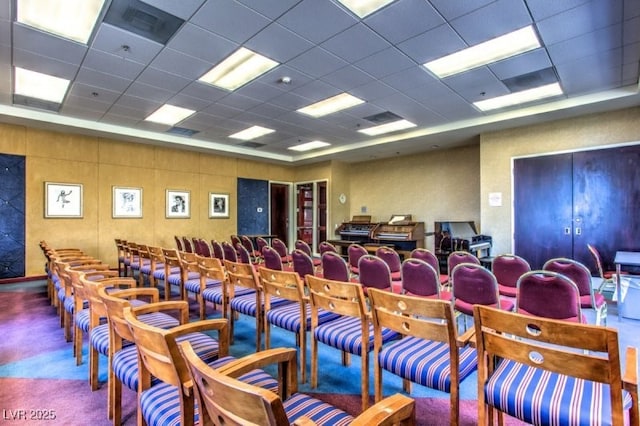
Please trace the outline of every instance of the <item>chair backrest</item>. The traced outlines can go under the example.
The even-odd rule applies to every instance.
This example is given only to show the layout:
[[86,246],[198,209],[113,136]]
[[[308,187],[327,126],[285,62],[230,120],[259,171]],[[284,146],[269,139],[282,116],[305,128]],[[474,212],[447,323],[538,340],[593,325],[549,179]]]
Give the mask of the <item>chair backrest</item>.
[[520,313],[559,320],[582,322],[582,315],[578,288],[572,280],[561,274],[551,271],[535,270],[524,274],[517,283],[516,311]]
[[312,258],[308,254],[302,250],[298,249],[294,249],[294,250],[291,254],[292,258],[293,270],[299,275],[301,279],[305,279],[306,275],[314,275],[314,266]]
[[221,244],[223,249],[224,257],[225,260],[229,260],[233,262],[237,262],[238,260],[237,256],[237,252],[235,248],[232,244],[224,240]]
[[[601,397],[610,399],[612,419],[603,418],[599,420],[618,426],[625,424],[623,410],[623,383],[619,358],[618,336],[616,330],[611,328],[557,321],[544,318],[527,316],[477,305],[474,309],[474,322],[478,355],[478,387],[483,390],[493,374],[500,371],[494,367],[497,363],[506,366],[512,361],[529,369],[542,370],[591,382],[598,382],[608,384],[609,394]],[[528,392],[513,394],[518,400],[513,402],[516,407],[528,406],[537,396]],[[485,424],[487,416],[485,403],[484,392],[480,393],[478,403],[480,411],[479,424]],[[633,390],[634,406],[631,411],[636,417],[631,419],[632,424],[637,424],[637,387]],[[635,358],[635,351],[627,351],[627,367],[631,358]],[[571,424],[570,419],[554,419],[560,424]],[[563,381],[558,380],[556,386],[561,387]],[[633,376],[637,379],[637,372],[633,372]],[[570,386],[573,381],[566,381]]]
[[230,261],[225,259],[224,264],[227,277],[228,288],[226,289],[226,293],[230,299],[234,297],[234,287],[238,286],[251,289],[258,291],[262,291],[257,273],[252,265],[243,263]]
[[566,276],[576,284],[580,296],[592,296],[591,274],[588,268],[583,264],[570,258],[555,258],[549,260],[544,264],[542,269],[544,270],[556,272]]
[[431,251],[427,249],[423,248],[417,248],[412,250],[410,254],[410,258],[420,259],[426,262],[433,267],[435,271],[439,274],[440,272],[440,268],[439,261],[436,255]]
[[185,252],[193,253],[194,251],[193,246],[190,240],[185,236],[182,237],[183,243],[183,250],[181,251],[187,251]]
[[381,246],[376,250],[375,255],[385,261],[389,267],[391,273],[395,273],[400,272],[402,262],[398,253],[393,249],[385,246]]
[[361,245],[357,244],[350,244],[347,249],[347,260],[350,268],[353,272],[354,269],[357,270],[359,261],[361,257],[368,254],[366,248]]
[[256,252],[253,242],[247,235],[242,235],[239,237],[241,241],[241,245],[245,248],[250,255],[253,256]]
[[280,255],[274,247],[270,246],[265,246],[262,250],[262,255],[264,260],[264,264],[266,268],[276,270],[282,270],[283,268],[282,259]]
[[358,263],[359,275],[358,280],[362,286],[368,288],[370,287],[382,289],[390,289],[392,284],[391,273],[389,267],[385,261],[379,257],[367,254],[360,257]]
[[451,280],[453,270],[458,264],[465,263],[469,263],[480,264],[479,259],[471,253],[463,251],[455,251],[451,253],[447,258],[448,274]]
[[596,247],[595,246],[591,244],[587,244],[587,247],[595,263],[597,271],[598,271],[598,275],[603,279],[605,278],[605,272],[602,259],[600,254]]
[[330,251],[326,251],[321,255],[322,273],[325,278],[335,281],[349,281],[349,269],[347,264],[343,257],[336,252]]
[[322,241],[324,242],[320,242],[319,247],[320,256],[326,252],[333,252],[337,253],[337,251],[336,247],[332,244],[326,241]]
[[242,263],[250,264],[254,262],[252,262],[252,258],[250,253],[244,245],[238,245],[237,248],[238,260]]
[[269,246],[269,244],[267,240],[262,237],[256,237],[257,252],[262,253],[262,251],[263,247],[268,246]]
[[184,249],[181,238],[176,235],[174,235],[175,243],[176,241],[176,246],[179,251],[183,251]]
[[362,286],[357,283],[330,280],[315,276],[309,276],[307,282],[312,309],[324,309],[345,316],[360,318],[362,322],[363,336],[368,336],[369,332],[368,307],[367,309],[366,300]]
[[[296,272],[290,271],[273,270],[261,266],[258,270],[263,293],[265,297],[264,301],[265,305],[265,312],[268,311],[271,297],[283,298],[304,304],[305,293],[303,281]],[[300,311],[302,316],[304,311]]]
[[286,245],[282,240],[278,238],[274,238],[272,241],[271,245],[285,262],[288,257],[289,255],[288,249]]
[[312,256],[312,252],[311,248],[307,242],[303,240],[299,239],[295,241],[294,245],[295,249],[301,250],[311,257]]
[[478,264],[472,263],[462,263],[455,266],[452,272],[451,278],[452,282],[452,301],[459,300],[468,304],[479,304],[492,306],[498,304],[500,300],[497,281],[492,272]]
[[240,237],[237,235],[232,234],[230,237],[231,244],[233,248],[236,248],[239,244],[241,245],[242,243]]
[[422,296],[433,296],[440,297],[440,284],[439,275],[432,266],[423,260],[415,258],[404,259],[401,267],[402,279],[402,285],[403,293],[411,295]]
[[215,240],[211,240],[211,244],[213,255],[213,257],[215,257],[221,260],[221,261],[224,260],[224,251],[222,246],[219,242]]
[[205,239],[199,238],[195,241],[197,241],[197,245],[198,249],[196,250],[196,254],[207,257],[211,257],[212,253],[212,252],[211,248],[209,244]]
[[500,285],[507,286],[515,288],[517,284],[517,280],[525,273],[531,270],[529,263],[523,258],[519,256],[511,254],[502,254],[494,258],[492,265],[492,271],[496,277],[497,281]]

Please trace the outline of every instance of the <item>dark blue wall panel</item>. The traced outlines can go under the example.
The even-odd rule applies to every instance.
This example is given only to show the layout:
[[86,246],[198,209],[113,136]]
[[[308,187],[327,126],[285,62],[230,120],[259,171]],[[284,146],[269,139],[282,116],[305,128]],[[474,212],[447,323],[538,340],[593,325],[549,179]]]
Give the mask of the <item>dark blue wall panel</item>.
[[21,156],[0,154],[0,279],[20,277],[25,276],[25,158]]
[[238,235],[269,234],[269,185],[268,181],[242,178],[238,178],[237,190],[238,196]]

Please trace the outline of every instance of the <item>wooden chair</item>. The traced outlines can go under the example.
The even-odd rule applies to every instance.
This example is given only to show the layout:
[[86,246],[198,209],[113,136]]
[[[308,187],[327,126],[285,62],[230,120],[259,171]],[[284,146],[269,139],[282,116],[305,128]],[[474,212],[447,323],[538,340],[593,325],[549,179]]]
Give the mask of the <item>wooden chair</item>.
[[164,266],[162,274],[156,274],[157,279],[163,282],[163,291],[165,300],[169,300],[171,297],[171,290],[172,286],[176,286],[181,289],[182,277],[182,266],[180,256],[180,252],[176,249],[163,248],[162,250],[164,258]]
[[126,250],[125,249],[126,244],[127,244],[126,240],[116,238],[115,241],[117,251],[118,273],[119,277],[124,275],[125,264],[124,263]]
[[627,347],[625,370],[621,372],[617,330],[610,328],[528,316],[478,305],[474,309],[475,338],[478,352],[478,405],[480,425],[493,424],[493,412],[498,411],[498,420],[502,421],[502,412],[534,425],[562,424],[608,424],[616,426],[639,424],[638,407],[637,348]]
[[235,320],[235,313],[241,313],[255,318],[256,341],[256,351],[261,350],[261,336],[264,328],[263,315],[263,303],[262,292],[257,273],[252,265],[232,261],[225,259],[224,263],[227,274],[227,282],[224,290],[224,294],[227,299],[226,305],[229,311],[231,341],[233,341]]
[[[362,411],[369,406],[369,354],[373,349],[373,327],[362,286],[356,283],[335,281],[313,276],[307,276],[311,306],[311,387],[316,388],[318,380],[318,342],[339,349],[342,353],[344,366],[350,363],[350,353],[361,356],[361,379]],[[320,310],[332,312],[341,316],[324,324],[319,323]],[[383,344],[398,337],[397,333],[390,330],[384,330],[381,334]]]
[[[296,349],[278,348],[250,355],[217,370],[209,367],[199,359],[188,343],[180,344],[180,350],[190,369],[193,377],[195,391],[201,411],[201,423],[209,425],[262,425],[266,426],[331,424],[370,425],[415,425],[415,402],[411,398],[398,394],[389,397],[370,408],[355,419],[343,411],[312,397],[297,391],[296,364]],[[278,364],[280,386],[277,393],[255,386],[248,385],[236,379],[239,375],[251,370],[269,364]]]
[[152,278],[152,265],[151,254],[149,246],[145,244],[139,244],[138,247],[139,264],[138,275],[138,286],[141,287],[148,283],[150,287],[155,285]]
[[[410,392],[410,383],[412,382],[450,394],[450,425],[459,425],[459,387],[461,382],[477,369],[476,350],[468,345],[474,331],[470,329],[464,336],[458,336],[454,313],[449,301],[396,294],[371,288],[369,294],[374,327],[374,377],[376,401],[381,401],[383,394],[383,369],[403,378],[405,391]],[[382,345],[382,332],[386,329],[392,330],[402,335],[402,339]]]
[[196,294],[197,299],[199,306],[199,318],[203,321],[206,317],[206,302],[209,301],[215,306],[221,306],[223,319],[228,317],[227,308],[227,299],[224,295],[226,275],[221,259],[213,257],[196,256],[199,275],[197,283],[190,280],[185,284],[188,291]]

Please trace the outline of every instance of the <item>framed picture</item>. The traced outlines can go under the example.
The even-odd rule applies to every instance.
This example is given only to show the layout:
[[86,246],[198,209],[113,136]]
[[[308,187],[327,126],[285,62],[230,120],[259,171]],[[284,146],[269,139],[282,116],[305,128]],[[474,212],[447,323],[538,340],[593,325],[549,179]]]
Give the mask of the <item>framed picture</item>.
[[229,218],[229,194],[210,193],[209,210],[209,218]]
[[83,184],[78,184],[45,182],[45,209],[44,214],[45,218],[83,218]]
[[172,190],[166,190],[166,218],[190,218],[190,191]]
[[112,198],[113,209],[112,214],[113,218],[142,218],[142,188],[122,187],[113,186],[113,200]]

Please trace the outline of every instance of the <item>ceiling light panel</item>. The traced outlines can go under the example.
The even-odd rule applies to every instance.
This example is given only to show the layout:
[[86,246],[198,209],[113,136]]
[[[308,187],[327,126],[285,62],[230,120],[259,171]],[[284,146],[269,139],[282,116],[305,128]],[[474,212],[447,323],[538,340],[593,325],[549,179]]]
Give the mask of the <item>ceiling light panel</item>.
[[105,0],[17,0],[17,21],[24,24],[52,34],[84,44],[87,44],[104,4]]
[[485,111],[507,107],[521,104],[564,94],[558,82],[535,88],[485,100],[476,102],[473,104],[480,110]]
[[68,80],[17,67],[15,67],[15,81],[14,94],[58,103],[62,103],[70,83]]
[[441,79],[443,78],[514,56],[540,47],[541,45],[534,29],[531,25],[520,29],[446,56],[426,63],[423,65]]
[[315,140],[317,141],[313,141],[293,146],[292,146],[287,149],[295,151],[302,152],[303,152],[321,148],[323,147],[330,146],[330,144],[326,142]]
[[231,138],[245,140],[245,141],[255,139],[264,135],[269,134],[275,132],[275,130],[259,126],[256,125],[228,136]]
[[365,134],[369,136],[374,136],[392,132],[406,129],[416,127],[416,124],[404,119],[364,129],[359,130],[357,131]]
[[232,91],[240,87],[277,66],[279,63],[268,58],[243,47],[242,47],[235,52],[202,76],[199,80],[206,83]]
[[347,93],[343,93],[315,103],[303,108],[297,110],[298,112],[315,117],[320,117],[345,109],[364,103],[364,101]]
[[147,121],[173,126],[183,120],[195,113],[194,110],[184,108],[167,104],[165,104],[145,119]]
[[337,0],[359,17],[363,18],[369,15],[379,9],[391,3],[396,0]]

